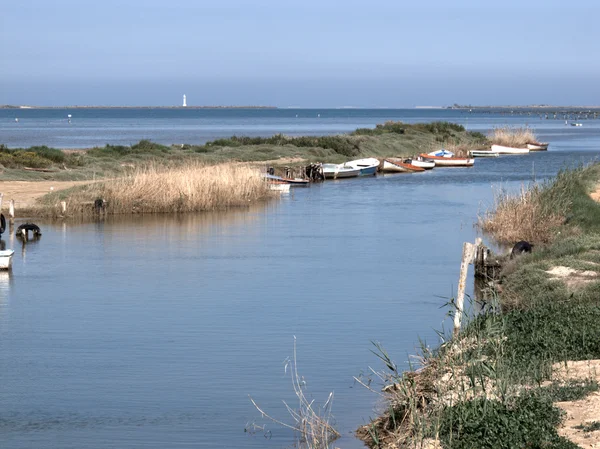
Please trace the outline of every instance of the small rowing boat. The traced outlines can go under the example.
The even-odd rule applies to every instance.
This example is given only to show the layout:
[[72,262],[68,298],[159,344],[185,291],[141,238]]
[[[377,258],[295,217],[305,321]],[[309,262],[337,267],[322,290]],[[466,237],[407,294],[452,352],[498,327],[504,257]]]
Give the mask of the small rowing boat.
[[548,149],[549,143],[532,142],[527,144],[527,148],[531,151],[544,151]]
[[500,145],[495,145],[495,144],[491,146],[491,151],[500,154],[525,154],[529,153],[530,150],[527,148],[517,148],[504,146]]
[[491,150],[472,150],[468,152],[471,157],[498,157],[500,153],[489,151]]
[[414,172],[420,172],[425,171],[425,169],[412,164],[405,161],[399,158],[388,158],[383,161],[382,171],[387,172],[405,173]]
[[432,169],[435,167],[435,161],[429,159],[425,159],[419,156],[416,157],[411,159],[407,159],[406,162],[411,164],[411,165],[425,169],[425,170]]
[[432,160],[435,162],[435,166],[448,167],[468,167],[474,165],[474,158],[467,158],[455,157],[453,152],[448,151],[443,149],[436,152],[432,152],[427,154],[423,153],[418,156],[423,158]]
[[322,164],[323,174],[326,179],[335,179],[357,177],[360,175],[360,168],[347,167],[345,164]]
[[366,158],[357,160],[350,161],[345,163],[344,166],[354,168],[360,169],[359,176],[364,176],[375,175],[380,164],[379,160],[375,158]]

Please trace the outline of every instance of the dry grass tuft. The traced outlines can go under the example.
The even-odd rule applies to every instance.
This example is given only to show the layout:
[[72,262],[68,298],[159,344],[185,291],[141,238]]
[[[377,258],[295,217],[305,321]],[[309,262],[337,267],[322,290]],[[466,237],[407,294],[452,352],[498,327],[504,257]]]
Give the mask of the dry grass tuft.
[[548,242],[552,240],[557,230],[566,220],[561,208],[548,207],[547,201],[542,198],[544,187],[536,184],[529,188],[523,186],[518,194],[511,195],[502,190],[495,195],[495,203],[492,212],[488,211],[478,219],[478,225],[484,232],[489,233],[499,242],[513,243],[522,240],[533,242]]
[[124,177],[88,186],[87,188],[73,192],[66,201],[71,205],[75,205],[93,201],[99,198],[106,200],[106,214],[190,212],[212,210],[243,206],[266,197],[269,193],[267,184],[262,177],[259,169],[247,165],[231,163],[216,165],[207,165],[199,163],[193,163],[187,166],[175,168],[164,168],[154,165],[140,169]]
[[516,128],[503,127],[499,128],[495,128],[492,134],[489,138],[493,144],[516,148],[525,148],[528,143],[532,143],[537,141],[537,138],[531,129],[526,127]]

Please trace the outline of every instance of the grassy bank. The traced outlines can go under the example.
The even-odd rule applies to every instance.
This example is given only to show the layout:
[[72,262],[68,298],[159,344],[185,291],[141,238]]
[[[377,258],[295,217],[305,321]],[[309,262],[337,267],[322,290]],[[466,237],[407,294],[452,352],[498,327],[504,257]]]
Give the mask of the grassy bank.
[[[597,392],[600,372],[600,256],[600,205],[589,197],[600,181],[600,165],[561,172],[554,181],[526,189],[515,197],[504,195],[498,198],[495,210],[485,215],[482,226],[502,240],[513,241],[528,237],[537,244],[532,254],[519,257],[504,266],[500,289],[482,313],[472,314],[468,324],[456,338],[448,338],[434,350],[423,348],[419,370],[400,374],[387,354],[379,352],[388,369],[381,377],[391,386],[385,400],[386,408],[381,417],[358,432],[370,447],[519,448],[573,448],[588,444],[600,444],[600,435],[594,423],[600,420],[600,396]],[[565,410],[575,416],[586,404],[593,404],[587,420],[565,422]]]
[[305,165],[312,162],[341,162],[360,157],[407,157],[426,151],[432,151],[443,147],[451,147],[459,151],[485,146],[486,138],[481,134],[468,132],[460,125],[444,122],[411,125],[398,122],[389,122],[370,129],[359,129],[352,133],[343,135],[314,137],[310,136],[292,137],[279,134],[269,137],[253,137],[235,136],[225,139],[220,139],[201,145],[177,145],[167,146],[144,140],[132,146],[116,146],[110,145],[79,151],[62,151],[54,148],[40,147],[10,149],[0,145],[0,163],[3,180],[80,180],[118,177],[149,165],[161,165],[173,168],[193,163],[217,164],[231,161],[264,163],[268,161],[269,165]]

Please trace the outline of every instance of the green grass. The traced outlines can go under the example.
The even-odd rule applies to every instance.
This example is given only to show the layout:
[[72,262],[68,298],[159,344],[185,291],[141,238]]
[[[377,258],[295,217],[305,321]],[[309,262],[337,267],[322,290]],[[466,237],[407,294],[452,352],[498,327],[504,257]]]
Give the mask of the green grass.
[[[445,145],[478,145],[480,136],[466,132],[462,126],[446,122],[410,125],[398,122],[388,122],[371,129],[361,129],[349,134],[330,136],[309,136],[291,137],[280,134],[267,137],[234,136],[209,142],[203,145],[180,145],[166,146],[145,140],[131,146],[107,145],[83,151],[68,152],[46,147],[34,147],[26,149],[10,149],[0,145],[0,165],[4,168],[3,180],[78,180],[120,176],[134,168],[154,164],[172,166],[185,165],[192,162],[218,163],[231,161],[252,162],[272,161],[272,165],[278,165],[277,160],[284,159],[281,165],[290,165],[289,160],[295,160],[297,165],[305,165],[312,162],[328,162],[337,163],[360,157],[387,157],[391,156],[406,157],[440,148]],[[48,173],[24,171],[25,167],[52,170]]]

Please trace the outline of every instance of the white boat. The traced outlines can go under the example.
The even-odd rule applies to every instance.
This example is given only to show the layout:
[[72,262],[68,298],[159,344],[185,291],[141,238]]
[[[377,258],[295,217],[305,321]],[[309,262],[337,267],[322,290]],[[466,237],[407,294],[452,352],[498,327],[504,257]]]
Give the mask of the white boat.
[[572,126],[580,127],[583,126],[582,123],[572,122],[571,125]]
[[491,150],[470,150],[468,154],[472,157],[498,157],[500,153],[489,151]]
[[268,185],[270,190],[275,191],[285,192],[289,192],[291,184],[283,182],[270,182]]
[[425,159],[419,156],[418,157],[410,159],[409,160],[411,165],[422,168],[426,170],[431,169],[435,167],[435,161]]
[[347,162],[343,164],[345,167],[358,168],[360,171],[359,176],[364,176],[375,175],[380,164],[379,160],[375,158],[365,158],[363,159],[355,160]]
[[474,165],[474,159],[472,158],[455,157],[453,153],[449,151],[445,150],[439,150],[439,151],[426,154],[424,153],[420,154],[419,156],[426,159],[430,159],[434,161],[436,167],[440,166],[441,167],[445,166],[448,167],[466,167]]
[[529,153],[530,150],[527,148],[516,148],[503,146],[494,144],[491,148],[491,151],[500,154],[525,154]]
[[357,177],[360,175],[360,168],[356,168],[345,166],[345,164],[322,164],[323,174],[326,179],[335,179]]
[[404,172],[421,172],[426,170],[424,168],[418,167],[403,160],[398,158],[388,158],[383,161],[382,171],[387,172],[397,172],[395,173]]
[[12,266],[12,257],[14,253],[14,250],[3,250],[1,251],[0,252],[0,269],[7,270],[9,270]]
[[549,143],[545,143],[535,142],[533,143],[529,143],[527,144],[527,148],[531,151],[544,151],[548,149]]

